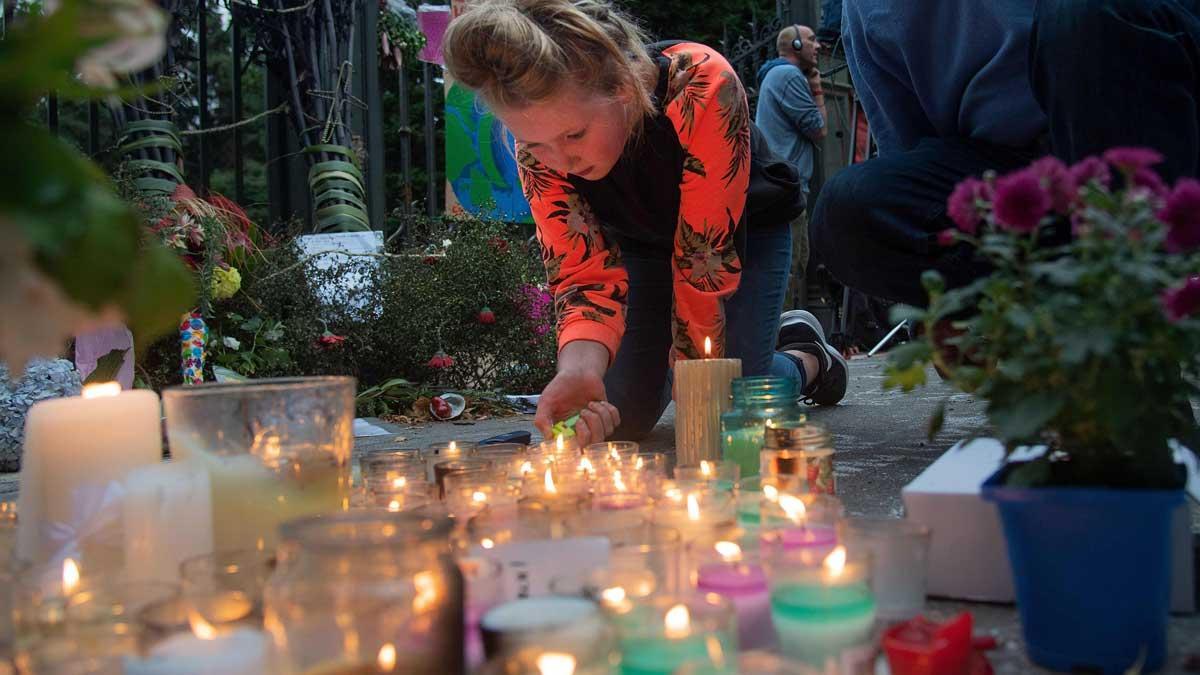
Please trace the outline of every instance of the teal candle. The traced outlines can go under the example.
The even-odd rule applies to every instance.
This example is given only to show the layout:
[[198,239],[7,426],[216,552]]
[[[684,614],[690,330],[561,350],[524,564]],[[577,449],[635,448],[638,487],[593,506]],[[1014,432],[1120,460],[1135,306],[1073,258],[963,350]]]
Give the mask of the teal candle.
[[632,638],[622,642],[621,675],[669,675],[690,661],[708,662],[710,658],[706,637],[702,635],[692,635],[675,639],[663,637]]
[[771,593],[772,619],[777,630],[782,651],[787,656],[817,664],[823,663],[827,657],[836,656],[846,649],[863,643],[870,638],[875,617],[876,604],[866,581],[860,579],[840,586],[814,579],[810,582],[785,583],[774,588]]
[[761,523],[761,502],[764,494],[760,491],[753,491],[743,490],[738,493],[737,504],[738,524],[743,527],[757,528]]
[[753,427],[742,429],[728,430],[722,435],[723,447],[723,459],[738,464],[741,476],[745,477],[758,475],[760,470],[760,454],[764,441],[764,427]]

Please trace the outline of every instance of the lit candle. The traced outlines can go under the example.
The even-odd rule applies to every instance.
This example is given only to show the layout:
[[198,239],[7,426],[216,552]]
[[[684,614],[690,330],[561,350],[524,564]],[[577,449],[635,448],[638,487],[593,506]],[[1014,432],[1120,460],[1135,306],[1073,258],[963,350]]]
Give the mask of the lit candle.
[[197,461],[174,461],[132,470],[124,481],[125,493],[123,505],[125,568],[131,578],[175,582],[179,577],[179,566],[185,559],[213,553],[213,539],[211,489],[208,474]]
[[876,604],[869,587],[866,566],[859,564],[848,564],[846,548],[838,546],[817,566],[806,565],[787,554],[772,559],[773,568],[770,573],[772,618],[779,637],[780,649],[787,656],[815,664],[823,664],[828,657],[838,657],[844,650],[861,644],[870,638],[874,624]]
[[173,635],[152,647],[145,658],[126,658],[124,668],[125,675],[257,675],[269,671],[267,638],[261,631],[244,627],[223,635],[201,617],[193,612],[189,617],[192,631]]
[[666,496],[656,504],[651,518],[655,524],[671,527],[679,531],[682,542],[686,543],[702,539],[710,541],[716,539],[733,538],[735,515],[732,497],[729,493],[692,491],[681,495],[676,488],[668,489]]
[[[796,552],[799,561],[811,564],[821,560],[832,551],[837,544],[837,534],[834,526],[811,521],[808,507],[802,498],[788,494],[779,494],[774,501],[764,501],[762,506],[764,510],[782,510],[787,518],[782,525],[769,516],[763,519],[763,530],[759,540],[763,547],[775,547]],[[828,497],[824,500],[837,500]]]
[[719,560],[700,564],[695,583],[699,591],[716,593],[726,598],[734,607],[737,618],[740,648],[744,650],[771,648],[775,643],[775,633],[771,620],[769,596],[766,574],[760,565],[744,560],[741,547],[732,541],[719,541],[712,547]]
[[[85,386],[81,396],[44,400],[32,405],[26,419],[18,524],[17,557],[40,565],[56,557],[64,543],[51,536],[52,531],[78,532],[100,511],[107,491],[137,467],[158,464],[162,457],[161,410],[158,395],[148,390],[121,391],[117,382]],[[101,528],[90,531],[77,544],[85,561],[98,558],[97,565],[119,567],[121,561],[103,553],[113,548],[111,538],[120,534]]]
[[606,511],[639,509],[648,507],[650,503],[648,496],[630,491],[622,473],[619,469],[612,472],[611,479],[611,486],[607,483],[597,485],[597,494],[592,498],[592,509]]
[[[620,674],[625,675],[666,675],[673,673],[686,664],[706,664],[721,667],[727,666],[726,660],[736,659],[736,640],[731,634],[732,613],[727,604],[710,595],[687,603],[668,597],[657,598],[654,605],[635,609],[635,613],[644,613],[644,625],[637,626],[634,619],[626,621],[622,633]],[[706,625],[695,625],[693,610],[715,608],[717,612],[707,617]]]
[[711,338],[705,338],[705,359],[677,360],[674,366],[674,382],[676,409],[676,436],[677,462],[686,465],[695,465],[701,460],[720,460],[721,454],[720,415],[731,407],[731,381],[741,375],[741,359],[711,359],[712,349]]

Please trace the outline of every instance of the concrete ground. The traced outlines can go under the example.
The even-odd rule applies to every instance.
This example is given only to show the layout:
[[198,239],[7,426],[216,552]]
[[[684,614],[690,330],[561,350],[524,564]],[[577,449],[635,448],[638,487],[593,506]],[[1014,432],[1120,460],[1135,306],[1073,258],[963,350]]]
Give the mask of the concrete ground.
[[[930,385],[911,394],[881,389],[883,358],[870,358],[856,358],[850,362],[851,383],[844,401],[836,407],[811,409],[810,419],[827,427],[832,433],[837,454],[835,463],[839,495],[852,515],[903,516],[900,490],[952,444],[986,427],[982,404],[965,394],[956,393],[929,372]],[[931,600],[928,614],[945,618],[965,609],[974,613],[977,631],[994,634],[1000,646],[988,655],[997,673],[1042,673],[1025,659],[1018,617],[1014,606]],[[530,414],[516,417],[461,423],[439,423],[407,428],[378,423],[396,435],[357,439],[357,451],[400,438],[416,447],[450,439],[477,440],[514,430],[534,431]],[[1200,673],[1200,614],[1172,617],[1169,636],[1170,654],[1166,673]],[[657,427],[642,444],[646,450],[674,452],[673,409],[669,409]],[[950,401],[943,430],[933,443],[926,442],[926,424],[937,402],[948,395]],[[0,500],[16,499],[17,475],[0,476]],[[1200,509],[1193,508],[1193,523],[1200,523]]]

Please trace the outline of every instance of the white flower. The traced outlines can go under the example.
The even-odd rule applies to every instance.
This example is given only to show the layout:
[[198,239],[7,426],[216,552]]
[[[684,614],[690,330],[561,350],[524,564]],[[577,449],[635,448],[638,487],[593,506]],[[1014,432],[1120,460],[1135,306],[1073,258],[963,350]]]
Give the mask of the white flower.
[[444,249],[445,248],[449,248],[452,244],[452,240],[450,239],[444,239],[442,243]]
[[240,349],[240,341],[235,338],[231,336],[225,336],[222,341],[225,347],[234,350]]

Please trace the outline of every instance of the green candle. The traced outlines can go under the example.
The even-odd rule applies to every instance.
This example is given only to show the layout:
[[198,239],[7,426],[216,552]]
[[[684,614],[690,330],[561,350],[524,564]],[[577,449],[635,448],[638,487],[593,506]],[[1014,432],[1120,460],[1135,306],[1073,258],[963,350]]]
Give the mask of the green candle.
[[875,601],[865,579],[842,585],[818,582],[782,583],[771,591],[772,618],[780,638],[780,644],[785,655],[818,664],[850,647],[863,643],[870,637],[875,617]]
[[737,463],[740,469],[740,473],[743,478],[758,475],[760,470],[760,454],[764,441],[764,427],[752,427],[741,429],[727,430],[723,435],[723,459]]
[[690,661],[710,661],[706,637],[701,635],[690,635],[682,638],[653,637],[633,638],[622,642],[621,675],[669,675]]

